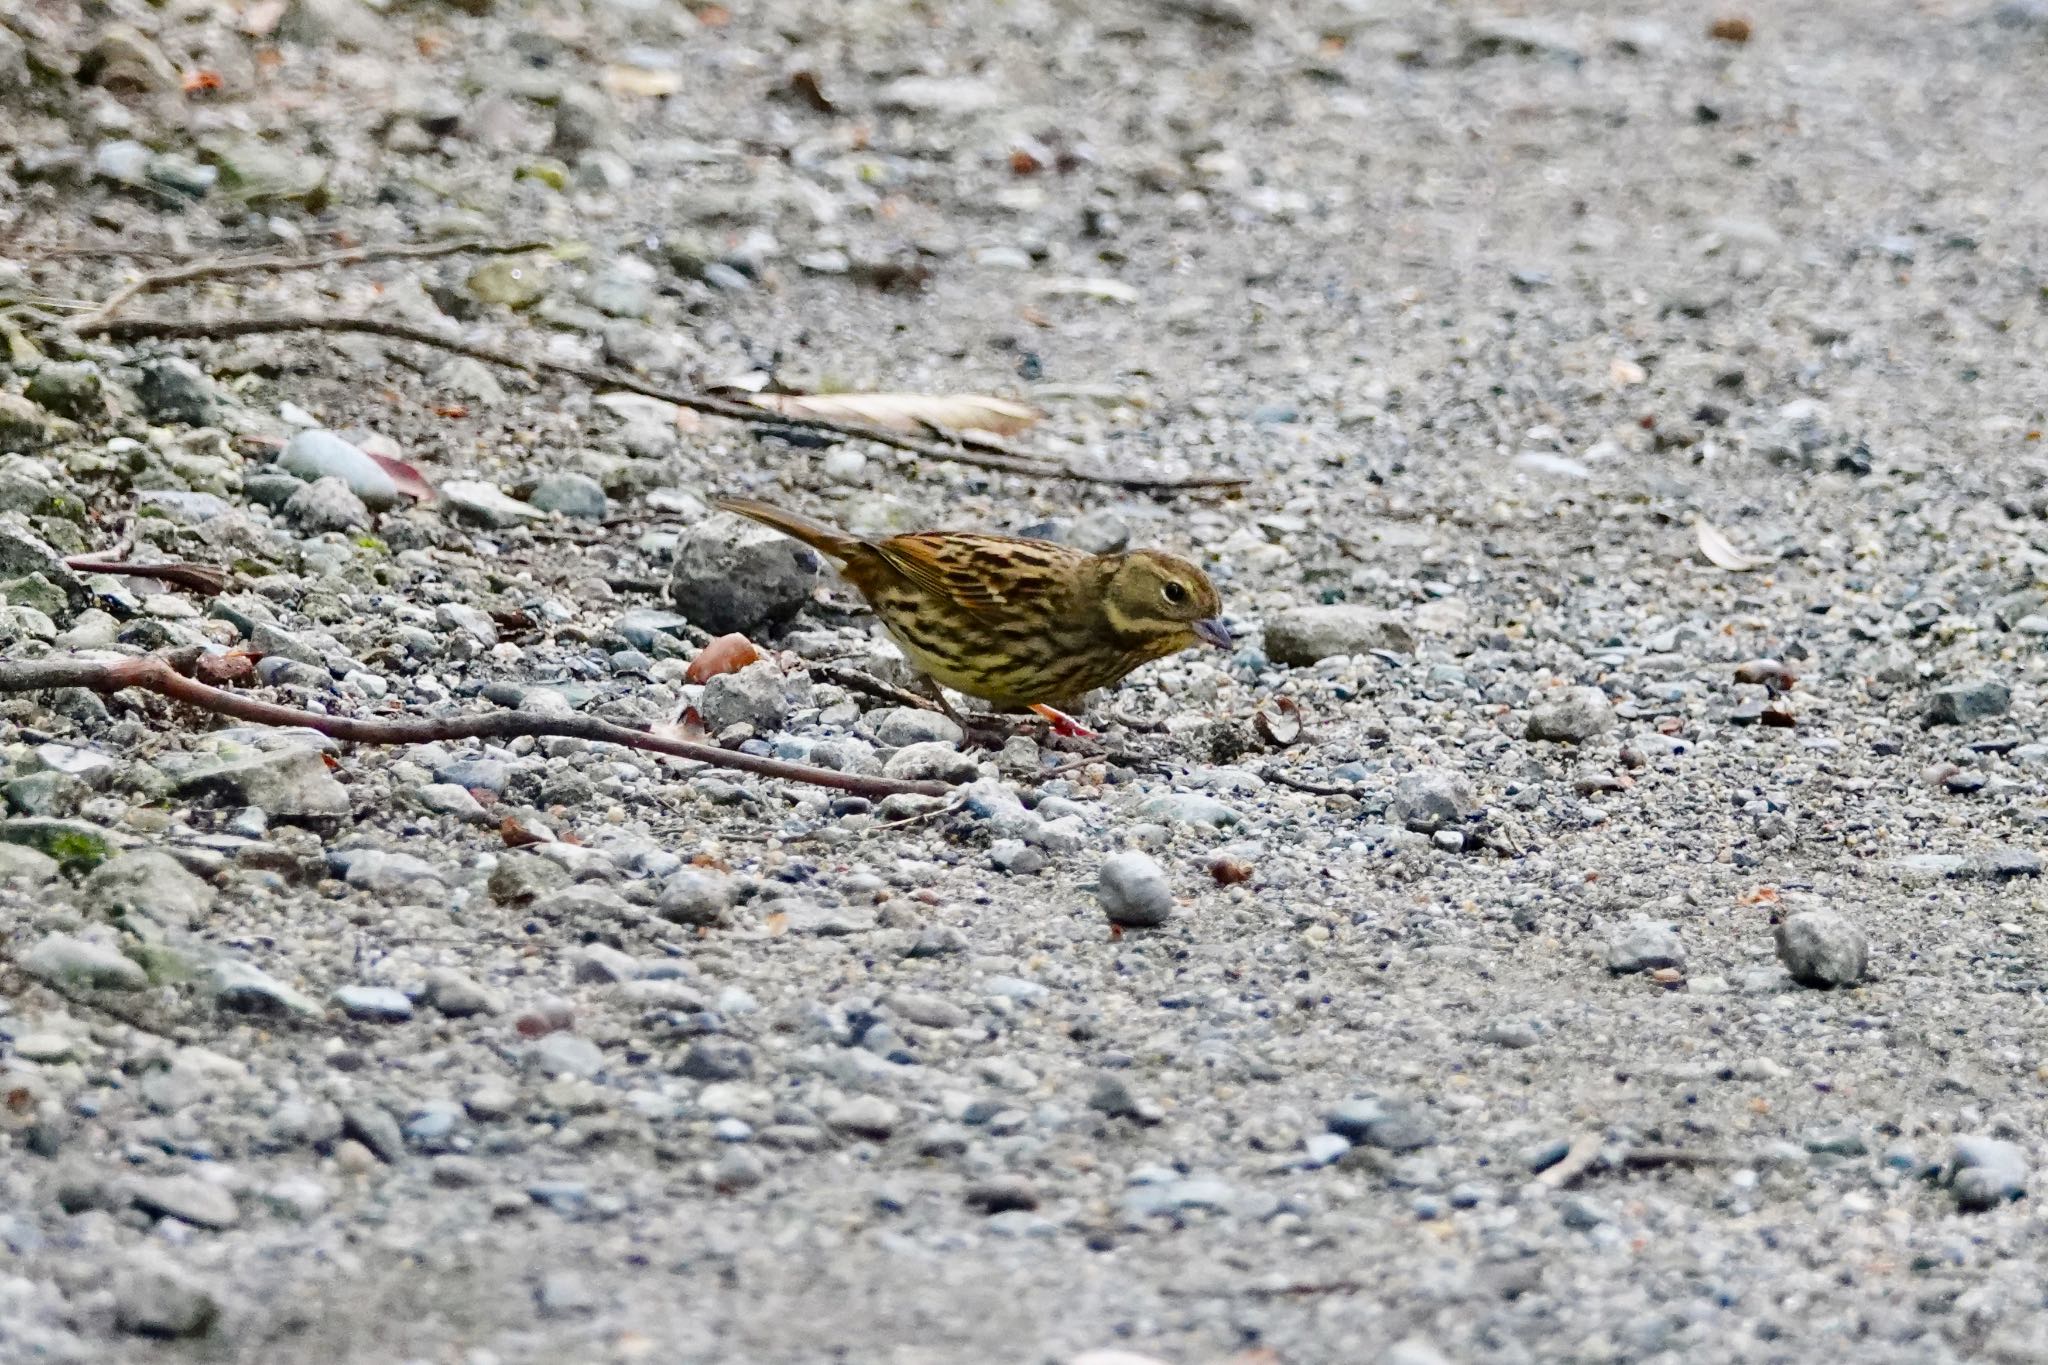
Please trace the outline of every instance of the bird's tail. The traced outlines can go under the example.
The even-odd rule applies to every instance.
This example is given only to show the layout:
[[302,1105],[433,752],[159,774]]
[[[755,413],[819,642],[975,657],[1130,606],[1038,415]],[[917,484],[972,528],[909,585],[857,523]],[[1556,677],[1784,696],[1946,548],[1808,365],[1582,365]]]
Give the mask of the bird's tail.
[[835,561],[842,563],[863,544],[859,539],[837,529],[799,516],[759,500],[744,498],[722,498],[715,505],[722,510],[752,519],[799,540]]

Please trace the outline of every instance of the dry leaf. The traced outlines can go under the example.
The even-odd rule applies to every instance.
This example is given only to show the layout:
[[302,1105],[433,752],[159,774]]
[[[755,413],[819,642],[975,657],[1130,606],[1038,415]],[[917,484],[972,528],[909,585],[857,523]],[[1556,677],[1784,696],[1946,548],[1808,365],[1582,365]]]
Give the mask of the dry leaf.
[[201,655],[195,662],[194,673],[199,681],[216,687],[244,680],[254,675],[256,662],[263,656],[259,651],[232,650],[218,655]]
[[1750,906],[1774,904],[1780,900],[1778,889],[1772,884],[1761,884],[1737,897],[1736,904],[1740,906]]
[[1254,727],[1261,738],[1274,747],[1285,748],[1299,740],[1304,727],[1304,719],[1298,703],[1291,697],[1281,697],[1273,700],[1270,706],[1257,712],[1254,718]]
[[921,434],[934,428],[945,431],[982,431],[1004,436],[1022,432],[1041,418],[1039,411],[1011,400],[979,395],[923,395],[896,393],[809,395],[760,393],[747,396],[746,402],[787,416],[860,423],[909,434]]
[[437,496],[435,488],[423,473],[406,461],[365,450],[366,454],[390,476],[401,494],[419,502],[432,502]]
[[500,824],[501,837],[506,847],[516,848],[554,842],[554,837],[545,827],[528,825],[509,815]]
[[1741,572],[1753,570],[1770,562],[1769,558],[1749,555],[1737,549],[1722,532],[1704,518],[1696,518],[1694,526],[1699,553],[1713,566],[1729,572]]
[[1208,868],[1210,874],[1216,883],[1224,886],[1241,884],[1250,880],[1255,870],[1252,864],[1240,859],[1220,855],[1211,861]]
[[689,665],[685,675],[687,682],[701,684],[718,675],[736,672],[763,658],[759,649],[742,634],[732,633],[718,637],[702,648]]
[[1710,36],[1718,40],[1738,45],[1747,43],[1753,35],[1753,27],[1748,19],[1738,16],[1728,16],[1714,20],[1709,29]]

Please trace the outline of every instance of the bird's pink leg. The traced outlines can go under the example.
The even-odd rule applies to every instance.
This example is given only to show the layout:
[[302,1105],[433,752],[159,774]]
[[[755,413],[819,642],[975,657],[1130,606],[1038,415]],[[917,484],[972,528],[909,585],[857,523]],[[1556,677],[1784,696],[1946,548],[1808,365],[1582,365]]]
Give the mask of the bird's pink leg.
[[1030,704],[1029,709],[1047,721],[1056,735],[1075,738],[1098,738],[1099,734],[1062,712],[1046,704]]

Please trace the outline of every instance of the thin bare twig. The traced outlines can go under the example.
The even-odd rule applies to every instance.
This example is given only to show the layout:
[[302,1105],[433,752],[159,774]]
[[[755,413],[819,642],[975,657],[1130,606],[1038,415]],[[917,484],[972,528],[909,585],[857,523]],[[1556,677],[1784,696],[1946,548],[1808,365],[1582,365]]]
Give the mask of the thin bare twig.
[[524,358],[507,351],[455,339],[432,330],[392,319],[309,314],[291,314],[206,320],[154,317],[87,319],[76,325],[80,333],[99,333],[116,340],[165,339],[225,339],[233,337],[307,331],[367,334],[411,342],[521,372],[557,374],[600,389],[623,390],[699,412],[757,426],[826,432],[848,439],[865,440],[928,458],[1004,473],[1071,480],[1139,491],[1182,491],[1241,487],[1247,480],[1236,476],[1159,477],[1078,470],[1063,463],[925,440],[867,424],[786,415],[706,393],[665,387],[620,371],[543,358]]
[[110,560],[100,560],[88,555],[65,559],[66,566],[80,573],[99,574],[140,578],[151,578],[181,586],[204,596],[218,595],[226,590],[230,577],[225,571],[201,564],[176,562],[144,564]]
[[837,685],[845,689],[884,700],[892,701],[901,706],[935,712],[943,711],[938,703],[929,698],[853,669],[835,664],[806,662],[806,670],[813,680]]
[[1283,787],[1318,796],[1345,796],[1359,798],[1368,794],[1365,788],[1346,786],[1335,786],[1310,782],[1292,777],[1270,764],[1260,768],[1259,775],[1268,781]]
[[1563,1188],[1583,1175],[1599,1157],[1603,1146],[1601,1134],[1588,1132],[1580,1135],[1572,1140],[1565,1157],[1536,1175],[1535,1182],[1553,1189]]
[[460,239],[441,242],[385,244],[366,244],[308,257],[283,255],[222,257],[185,263],[146,274],[115,291],[95,310],[72,324],[82,333],[101,330],[134,298],[184,284],[251,273],[281,273],[396,259],[419,260],[459,254],[505,255],[522,254],[552,249],[554,243],[542,239],[502,242],[482,239]]
[[348,742],[381,745],[410,745],[464,738],[569,737],[665,754],[718,767],[841,790],[873,799],[899,794],[946,796],[953,790],[948,784],[852,774],[662,737],[592,717],[548,716],[512,711],[434,718],[362,719],[309,712],[229,692],[182,675],[165,656],[151,655],[108,661],[67,658],[0,661],[0,694],[77,687],[108,694],[130,688],[149,691],[202,710],[258,725],[305,728]]

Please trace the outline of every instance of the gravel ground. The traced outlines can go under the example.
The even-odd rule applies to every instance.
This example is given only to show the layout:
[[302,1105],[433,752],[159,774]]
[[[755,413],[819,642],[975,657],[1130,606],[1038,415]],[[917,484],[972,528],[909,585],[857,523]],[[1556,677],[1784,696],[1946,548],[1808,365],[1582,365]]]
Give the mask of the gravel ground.
[[[225,723],[136,693],[0,699],[0,1361],[937,1363],[2048,1361],[2033,1169],[2048,1159],[2040,845],[2048,834],[2048,484],[2038,436],[2048,417],[2048,11],[2033,0],[1759,5],[1748,28],[1671,1],[1515,16],[1465,4],[1150,2],[419,5],[381,14],[349,0],[65,7],[0,3],[0,654],[253,651],[250,694],[346,715],[572,710],[641,725],[695,710],[718,743],[835,768],[965,783],[954,797],[880,802],[565,739],[371,749]],[[901,662],[844,590],[705,503],[746,491],[867,531],[943,525],[1167,546],[1208,564],[1242,648],[1153,664],[1090,711],[1107,734],[1097,761],[1027,741],[964,751],[948,724],[809,674],[823,660],[901,680]],[[65,321],[143,271],[180,260],[478,236],[565,246],[236,275],[136,297],[128,316],[365,315],[680,386],[767,372],[784,386],[1008,395],[1048,414],[1018,445],[1099,469],[1246,476],[1242,493],[1171,496],[991,473],[864,444],[823,445],[380,338],[336,333],[110,345]],[[69,570],[64,555],[122,551],[231,569],[225,595]],[[740,628],[772,656],[699,686],[683,672],[709,631]],[[412,462],[443,494],[417,505],[362,448]]]

